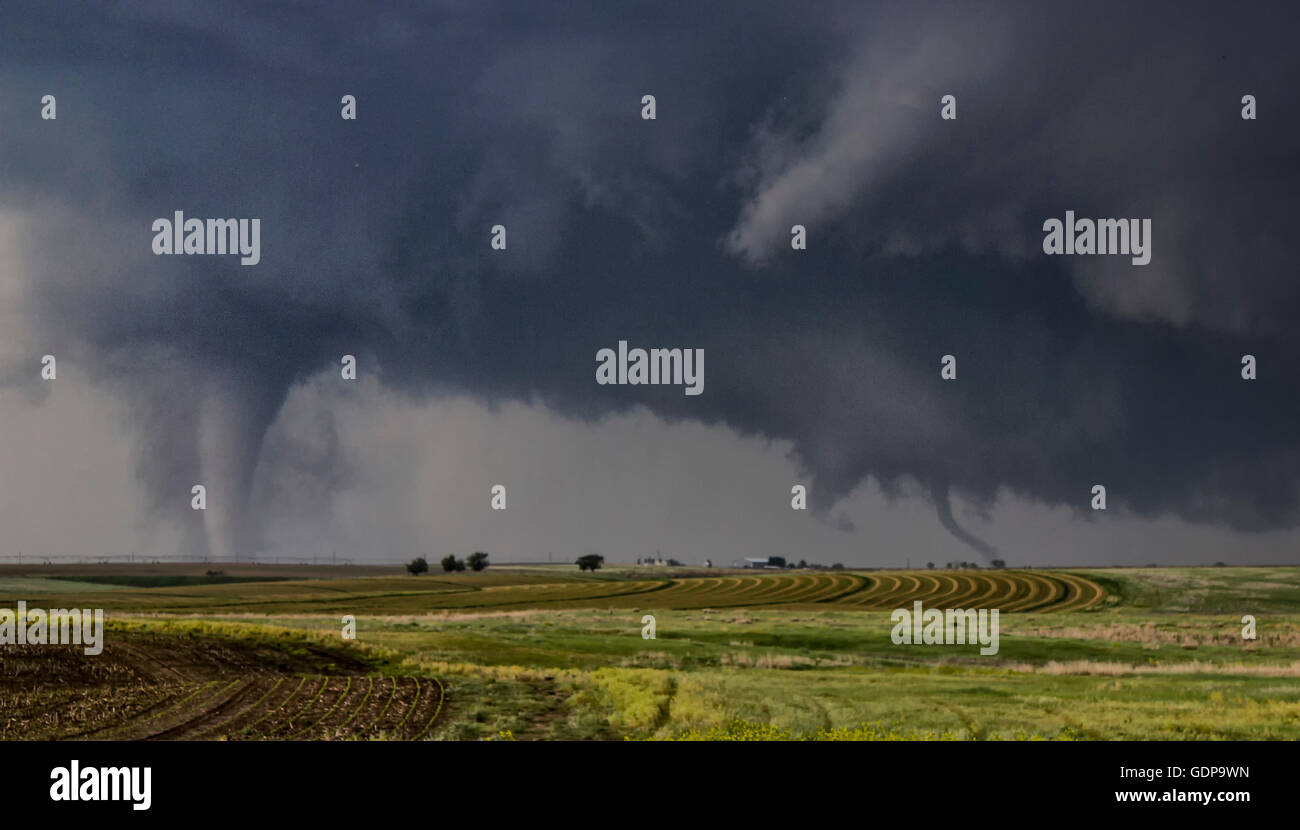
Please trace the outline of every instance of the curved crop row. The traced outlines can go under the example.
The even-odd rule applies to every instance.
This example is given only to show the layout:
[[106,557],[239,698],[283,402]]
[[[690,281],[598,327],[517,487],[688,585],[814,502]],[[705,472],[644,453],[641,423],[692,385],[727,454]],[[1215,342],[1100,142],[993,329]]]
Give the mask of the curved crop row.
[[496,585],[470,592],[432,594],[426,598],[427,609],[602,608],[661,608],[666,609],[768,607],[887,609],[909,606],[917,600],[930,607],[999,609],[1006,612],[1084,611],[1104,599],[1105,589],[1083,576],[1055,571],[925,571],[823,572],[763,572],[748,574],[628,580],[606,579],[519,585]]

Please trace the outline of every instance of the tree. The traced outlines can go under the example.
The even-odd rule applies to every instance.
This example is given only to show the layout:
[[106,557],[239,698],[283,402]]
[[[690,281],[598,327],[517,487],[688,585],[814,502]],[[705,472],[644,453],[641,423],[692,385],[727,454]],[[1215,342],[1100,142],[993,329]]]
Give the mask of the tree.
[[768,563],[769,565],[775,567],[782,568],[786,567],[786,561],[784,557],[776,556],[770,556]]
[[798,564],[797,567],[801,569],[807,568],[807,564],[806,561],[801,559]]
[[834,563],[831,567],[832,570],[843,570],[844,568],[843,564],[839,563]]
[[593,572],[600,568],[603,563],[604,559],[603,555],[595,554],[590,554],[579,557],[576,562],[581,571],[591,570]]
[[1006,564],[1004,560],[996,559],[991,561],[991,566],[996,569],[1001,569],[1006,567]]
[[469,568],[477,572],[484,570],[488,565],[488,554],[484,552],[476,552],[468,557],[467,562]]
[[407,564],[406,569],[413,575],[417,575],[428,572],[429,568],[428,564],[424,557],[418,557]]
[[927,568],[929,569],[933,569],[936,567],[934,562],[930,561],[932,562],[927,562]]
[[461,560],[457,559],[454,555],[448,555],[441,560],[441,564],[443,568],[444,572],[452,572],[465,570],[465,563]]

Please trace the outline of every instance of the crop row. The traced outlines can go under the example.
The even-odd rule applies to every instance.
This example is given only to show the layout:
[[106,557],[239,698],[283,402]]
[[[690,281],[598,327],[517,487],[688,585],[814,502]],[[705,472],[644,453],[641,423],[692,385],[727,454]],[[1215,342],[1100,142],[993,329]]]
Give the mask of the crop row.
[[955,608],[997,608],[1005,612],[1082,610],[1096,604],[1106,595],[1101,587],[1086,578],[1058,571],[881,571],[871,572],[736,574],[685,578],[503,586],[456,594],[439,594],[426,597],[427,606],[436,609],[471,609],[544,607],[713,608],[736,607],[814,607],[854,609],[880,609],[906,606],[917,600],[928,606]]
[[441,712],[445,697],[442,685],[437,679],[384,676],[340,676],[308,675],[293,677],[261,675],[226,680],[170,684],[158,687],[141,686],[129,689],[105,687],[60,693],[47,691],[14,696],[13,706],[0,726],[5,739],[221,740],[420,740],[428,735]]

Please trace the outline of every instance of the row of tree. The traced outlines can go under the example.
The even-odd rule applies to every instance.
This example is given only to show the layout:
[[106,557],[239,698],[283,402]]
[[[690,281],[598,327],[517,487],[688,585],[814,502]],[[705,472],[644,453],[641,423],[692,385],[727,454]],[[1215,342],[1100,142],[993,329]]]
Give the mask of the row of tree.
[[784,557],[778,556],[769,556],[768,561],[769,567],[776,567],[788,569],[810,569],[819,570],[823,569],[838,570],[845,569],[842,564],[838,563],[828,566],[817,563],[809,563],[805,560],[801,559],[798,563],[788,562]]
[[[952,569],[979,569],[982,567],[978,563],[962,561],[955,561],[947,563],[947,568]],[[1006,568],[1005,560],[995,559],[990,562],[990,567],[996,569],[1002,569]],[[936,566],[934,562],[927,562],[927,569],[935,569]]]
[[[474,571],[483,571],[488,565],[488,554],[483,552],[475,552],[462,561],[454,555],[449,555],[440,560],[444,572],[459,572],[468,569]],[[604,561],[604,556],[597,554],[591,554],[578,557],[576,563],[582,571],[596,571],[601,567]],[[406,567],[413,576],[429,572],[429,565],[424,557],[418,557],[410,562]]]
[[[475,552],[463,560],[453,555],[449,555],[443,558],[440,563],[444,572],[459,572],[468,569],[478,572],[485,570],[488,565],[488,554],[484,552]],[[406,567],[409,572],[414,575],[420,575],[429,571],[429,565],[424,557],[418,557],[410,562]]]

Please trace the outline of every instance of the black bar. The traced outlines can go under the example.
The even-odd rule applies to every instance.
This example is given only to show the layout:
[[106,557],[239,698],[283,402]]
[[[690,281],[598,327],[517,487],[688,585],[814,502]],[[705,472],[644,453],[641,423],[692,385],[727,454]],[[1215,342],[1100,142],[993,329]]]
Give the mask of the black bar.
[[[1219,819],[1247,810],[1291,811],[1296,803],[1293,743],[1011,742],[891,742],[826,745],[793,744],[558,744],[325,742],[321,743],[93,743],[8,744],[10,762],[1,789],[6,818],[108,817],[129,823],[162,819],[342,819],[396,820],[407,811],[448,820],[468,807],[479,818],[518,819],[537,809],[557,817],[569,808],[589,817],[595,804],[619,809],[608,820],[686,817],[683,811],[766,817],[775,800],[794,810],[844,808],[901,810],[921,816],[958,810],[971,816],[1037,815],[1043,820],[1105,812],[1185,815],[1189,810]],[[52,801],[52,768],[69,768],[74,759],[84,775],[87,767],[150,767],[150,807],[135,811],[130,801]],[[1117,792],[1246,793],[1249,801],[1120,803]],[[1122,777],[1121,770],[1161,770],[1158,778]],[[1229,768],[1245,774],[1207,777],[1198,772]],[[1171,779],[1170,767],[1184,771]]]

